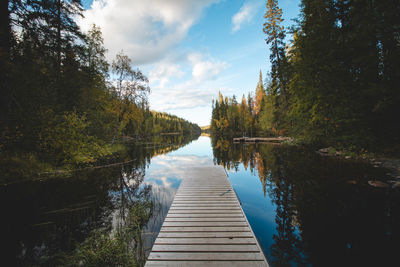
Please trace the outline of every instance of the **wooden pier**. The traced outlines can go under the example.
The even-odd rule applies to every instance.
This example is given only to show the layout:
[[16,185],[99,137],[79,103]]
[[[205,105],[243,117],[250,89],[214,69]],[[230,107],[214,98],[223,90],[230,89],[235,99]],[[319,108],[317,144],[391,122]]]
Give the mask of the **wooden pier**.
[[248,143],[280,143],[284,141],[288,141],[293,140],[289,137],[240,137],[236,138],[233,138],[233,142],[236,143],[243,143],[241,142]]
[[257,241],[223,168],[212,166],[191,168],[186,175],[179,188],[150,254],[145,266],[268,266],[267,261]]

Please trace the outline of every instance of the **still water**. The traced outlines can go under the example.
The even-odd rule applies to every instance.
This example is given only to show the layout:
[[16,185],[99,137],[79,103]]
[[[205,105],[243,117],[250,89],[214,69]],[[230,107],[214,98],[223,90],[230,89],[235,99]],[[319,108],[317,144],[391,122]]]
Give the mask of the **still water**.
[[150,250],[187,169],[193,166],[218,164],[225,168],[253,230],[271,266],[399,266],[395,261],[400,242],[400,190],[370,187],[368,180],[385,180],[387,171],[362,163],[322,157],[313,152],[292,147],[269,144],[248,145],[231,143],[227,140],[202,136],[195,140],[179,137],[131,147],[123,159],[128,163],[92,170],[84,170],[62,177],[41,181],[23,182],[0,187],[2,243],[3,263],[8,261],[10,266],[57,265],[94,231],[101,229],[111,232],[123,223],[131,207],[144,198],[155,204],[150,217],[144,221],[143,242],[142,250],[144,255]]

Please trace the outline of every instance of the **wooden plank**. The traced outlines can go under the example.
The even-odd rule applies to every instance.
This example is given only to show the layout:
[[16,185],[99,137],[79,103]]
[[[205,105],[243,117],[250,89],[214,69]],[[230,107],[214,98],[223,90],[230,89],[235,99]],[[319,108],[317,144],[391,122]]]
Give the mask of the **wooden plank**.
[[191,205],[204,204],[226,204],[231,205],[235,204],[236,206],[240,204],[235,201],[219,201],[221,202],[215,201],[177,201],[172,204],[176,205],[174,204],[188,205],[193,204]]
[[237,199],[233,197],[189,197],[191,198],[187,197],[187,198],[180,197],[175,199],[178,201],[212,201],[225,200],[229,200],[234,201]]
[[233,193],[219,193],[221,192],[215,193],[211,193],[207,192],[209,193],[190,193],[180,194],[176,194],[175,197],[206,197],[204,196],[211,197],[222,197],[224,196],[235,197],[237,196]]
[[247,222],[241,221],[243,222],[218,222],[214,221],[208,222],[199,222],[197,221],[193,222],[189,222],[165,221],[162,227],[180,227],[197,226],[201,227],[210,226],[216,226],[214,227],[221,226],[226,227],[243,226],[247,226]]
[[220,209],[229,208],[237,208],[237,205],[231,204],[176,204],[171,206],[171,210],[173,207],[174,209],[185,208],[193,208],[191,209],[200,208],[208,207],[211,208],[222,208]]
[[208,207],[204,205],[191,205],[187,204],[189,205],[175,206],[171,206],[170,210],[177,210],[194,209],[201,210],[207,208],[211,210],[214,209],[236,209],[238,208],[233,205],[217,205]]
[[230,196],[182,196],[180,197],[178,196],[174,199],[179,200],[236,200],[236,197]]
[[195,191],[204,190],[224,190],[224,191],[232,189],[230,185],[221,185],[219,186],[215,185],[207,187],[202,186],[198,185],[187,185],[182,187],[182,190],[188,190],[186,189],[193,190],[197,190]]
[[190,226],[186,227],[162,227],[160,231],[163,232],[245,232],[250,231],[249,227],[245,226],[229,227],[222,226],[208,227],[203,227]]
[[183,266],[187,267],[198,266],[221,267],[239,267],[243,266],[250,267],[259,267],[266,266],[264,261],[154,261],[150,260],[146,262],[146,266],[151,266],[149,267],[158,266],[164,266],[168,267],[175,266]]
[[155,242],[155,244],[160,244],[158,245],[165,244],[163,245],[170,244],[202,244],[206,245],[225,244],[256,244],[256,242],[254,238],[246,238],[248,237],[240,238],[166,238],[158,237]]
[[240,204],[235,201],[219,201],[221,202],[215,201],[177,201],[172,204],[174,205],[178,204],[183,205],[194,205],[209,204],[213,204],[230,205],[238,205]]
[[172,214],[174,213],[169,213],[166,218],[225,218],[230,217],[239,218],[243,218],[243,214],[241,213],[227,213],[223,214],[203,213],[198,213],[194,214],[188,213],[180,213]]
[[258,252],[257,253],[241,252],[199,252],[195,253],[181,252],[168,253],[170,252],[152,252],[149,256],[148,260],[264,260],[263,256]]
[[170,210],[169,213],[174,214],[241,214],[241,211],[235,210]]
[[196,204],[197,203],[204,203],[215,204],[222,203],[220,204],[229,203],[233,203],[238,204],[238,201],[236,200],[202,200],[176,200],[172,203],[175,204],[192,203]]
[[231,206],[224,206],[209,207],[195,206],[182,206],[178,207],[174,206],[170,208],[171,211],[176,210],[241,210],[236,206],[237,207]]
[[207,192],[230,191],[234,192],[229,184],[229,186],[224,186],[223,189],[218,188],[214,187],[205,188],[203,187],[197,186],[199,187],[186,187],[183,185],[181,185],[179,189],[176,191],[179,192],[189,191],[194,192]]
[[158,238],[163,238],[161,237],[168,238],[230,238],[253,237],[252,233],[250,232],[160,232],[158,236]]
[[193,221],[202,222],[228,222],[237,221],[235,222],[241,221],[245,222],[244,218],[242,217],[222,217],[214,218],[216,217],[204,218],[169,218],[167,217],[164,222],[174,222],[172,221],[179,222],[188,222],[190,221],[195,222]]
[[190,168],[177,192],[147,261],[146,266],[247,266],[268,266],[264,256],[244,214],[236,195],[231,186],[223,169],[219,167]]
[[219,200],[228,199],[236,199],[236,196],[234,195],[224,195],[222,196],[218,195],[212,196],[214,195],[192,195],[190,196],[175,196],[176,201],[177,200],[181,200],[188,199],[186,200],[197,199],[215,199]]
[[208,189],[192,188],[182,188],[177,191],[177,193],[197,193],[197,192],[201,193],[205,192],[203,193],[209,192],[213,193],[217,192],[218,193],[229,192],[233,192],[231,188],[229,187],[225,187],[227,188],[220,189],[212,188]]
[[172,204],[171,207],[237,207],[237,203],[233,202],[233,203],[196,203],[180,203]]
[[152,249],[152,252],[259,252],[257,245],[244,245],[234,244],[214,245],[208,244],[204,245],[200,244],[193,245],[189,244],[181,245],[177,244],[173,244],[163,245],[155,244]]
[[190,192],[188,193],[178,193],[174,196],[177,197],[182,197],[199,196],[213,196],[217,197],[222,196],[231,196],[236,197],[236,195],[235,193],[227,192],[206,192],[202,193],[196,192]]

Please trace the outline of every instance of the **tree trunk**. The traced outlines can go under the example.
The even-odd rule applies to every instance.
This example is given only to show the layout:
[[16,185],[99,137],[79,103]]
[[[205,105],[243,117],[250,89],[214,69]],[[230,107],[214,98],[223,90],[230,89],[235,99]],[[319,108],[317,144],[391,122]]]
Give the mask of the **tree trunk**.
[[11,35],[10,16],[10,12],[8,8],[9,4],[9,0],[2,0],[0,3],[0,90],[1,98],[0,103],[1,107],[0,118],[0,127],[2,127],[4,122],[7,117],[7,112],[9,104],[10,96],[10,90],[7,84],[8,78],[10,71],[10,57]]
[[59,74],[61,71],[61,32],[61,0],[58,0],[57,5],[57,70]]

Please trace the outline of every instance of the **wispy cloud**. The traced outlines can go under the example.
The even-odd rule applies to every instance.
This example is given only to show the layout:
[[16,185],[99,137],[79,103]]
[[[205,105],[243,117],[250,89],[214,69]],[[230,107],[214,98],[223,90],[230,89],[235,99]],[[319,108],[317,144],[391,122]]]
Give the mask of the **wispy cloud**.
[[180,64],[176,64],[169,62],[162,62],[158,64],[157,64],[155,68],[150,71],[149,76],[149,80],[154,84],[158,82],[158,86],[161,88],[164,88],[166,84],[170,81],[171,78],[175,77],[180,78],[184,75],[184,71],[182,71],[179,65]]
[[135,65],[143,65],[156,62],[170,54],[173,50],[186,36],[191,26],[197,21],[201,14],[203,9],[217,0],[177,0],[173,1],[157,0],[94,0],[90,8],[84,12],[84,18],[78,19],[78,23],[83,30],[88,30],[90,25],[94,23],[101,27],[105,42],[105,46],[109,49],[108,58],[111,59],[122,49],[133,61]]
[[210,106],[212,100],[215,96],[219,89],[210,83],[210,81],[216,81],[223,72],[229,65],[225,62],[216,59],[209,56],[205,56],[200,53],[190,53],[182,63],[181,68],[191,70],[191,76],[189,73],[182,79],[177,79],[170,85],[169,80],[174,76],[180,78],[183,76],[183,71],[175,64],[170,62],[157,66],[151,71],[150,80],[152,88],[155,88],[152,98],[152,105],[156,106],[158,110],[166,111],[178,109],[190,109],[198,107]]
[[244,23],[248,23],[253,19],[256,9],[258,5],[252,2],[247,2],[243,4],[243,5],[240,9],[232,18],[232,31],[235,32],[239,30]]
[[227,68],[228,64],[224,62],[217,60],[214,59],[204,60],[202,55],[197,53],[189,54],[188,58],[193,67],[192,68],[192,76],[195,81],[213,80],[216,79],[217,75]]

